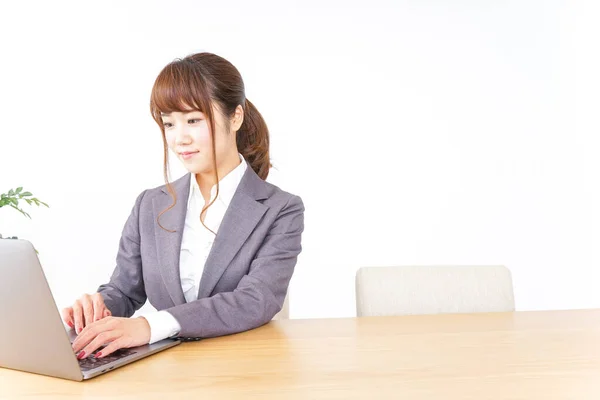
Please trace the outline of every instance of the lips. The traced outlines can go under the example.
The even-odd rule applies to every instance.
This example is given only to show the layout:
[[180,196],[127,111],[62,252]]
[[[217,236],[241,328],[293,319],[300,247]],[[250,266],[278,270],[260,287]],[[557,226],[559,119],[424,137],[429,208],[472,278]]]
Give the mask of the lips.
[[181,152],[179,153],[182,158],[184,159],[188,159],[194,156],[200,152],[196,151],[188,151],[186,152]]

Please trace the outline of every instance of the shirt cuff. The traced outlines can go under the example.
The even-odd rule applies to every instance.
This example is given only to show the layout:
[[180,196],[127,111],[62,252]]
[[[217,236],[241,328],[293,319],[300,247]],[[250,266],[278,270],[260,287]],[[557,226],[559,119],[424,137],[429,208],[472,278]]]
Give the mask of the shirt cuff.
[[150,327],[151,333],[149,344],[177,335],[181,331],[181,327],[177,320],[168,312],[163,310],[140,316],[146,319]]

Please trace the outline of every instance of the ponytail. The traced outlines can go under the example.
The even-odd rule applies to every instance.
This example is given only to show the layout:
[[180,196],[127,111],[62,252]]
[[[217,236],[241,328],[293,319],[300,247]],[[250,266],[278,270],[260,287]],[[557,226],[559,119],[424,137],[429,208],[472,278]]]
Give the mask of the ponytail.
[[236,137],[238,150],[261,179],[266,180],[271,166],[269,154],[269,134],[267,126],[261,114],[251,102],[246,99],[243,106],[244,110],[244,119]]

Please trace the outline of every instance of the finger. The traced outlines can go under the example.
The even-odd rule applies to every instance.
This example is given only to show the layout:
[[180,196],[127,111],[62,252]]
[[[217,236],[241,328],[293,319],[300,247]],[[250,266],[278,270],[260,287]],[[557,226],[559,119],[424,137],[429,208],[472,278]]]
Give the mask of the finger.
[[76,354],[79,352],[94,339],[97,333],[94,328],[93,323],[87,327],[80,333],[78,335],[75,339],[72,344],[73,349]]
[[105,318],[89,325],[84,328],[79,334],[75,340],[72,345],[73,349],[76,353],[80,351],[87,345],[99,334],[114,329],[114,323],[108,323],[111,319]]
[[94,307],[92,302],[90,298],[86,296],[83,300],[82,303],[83,310],[85,321],[85,326],[86,326],[94,322]]
[[99,323],[92,323],[84,328],[74,341],[72,345],[74,351],[77,353],[79,352],[86,346],[99,334],[104,331]]
[[68,307],[61,310],[61,318],[63,319],[64,323],[68,325],[70,328],[74,328],[73,312],[73,308],[72,307]]
[[103,318],[105,309],[104,303],[102,297],[99,295],[94,295],[93,298],[93,322],[95,322]]
[[110,310],[106,309],[105,308],[104,316],[105,318],[111,316],[112,314]]
[[73,314],[75,331],[79,334],[83,328],[84,324],[83,313],[83,311],[80,303],[79,300],[74,303],[73,308]]
[[107,332],[101,332],[97,335],[95,337],[89,344],[85,346],[82,350],[77,356],[80,359],[87,357],[95,352],[99,348],[109,342],[113,341],[118,338],[120,334],[116,331],[109,331]]
[[102,358],[107,356],[122,348],[128,347],[126,345],[126,344],[125,340],[120,336],[119,336],[111,342],[104,348],[96,354],[96,358]]

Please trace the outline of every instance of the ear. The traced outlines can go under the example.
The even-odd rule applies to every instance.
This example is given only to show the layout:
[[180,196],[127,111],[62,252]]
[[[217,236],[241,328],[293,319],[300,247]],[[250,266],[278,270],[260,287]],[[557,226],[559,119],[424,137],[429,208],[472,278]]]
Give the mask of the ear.
[[234,114],[231,121],[231,128],[233,132],[237,132],[240,128],[243,122],[244,118],[244,113],[243,109],[241,105],[238,105],[235,110]]

